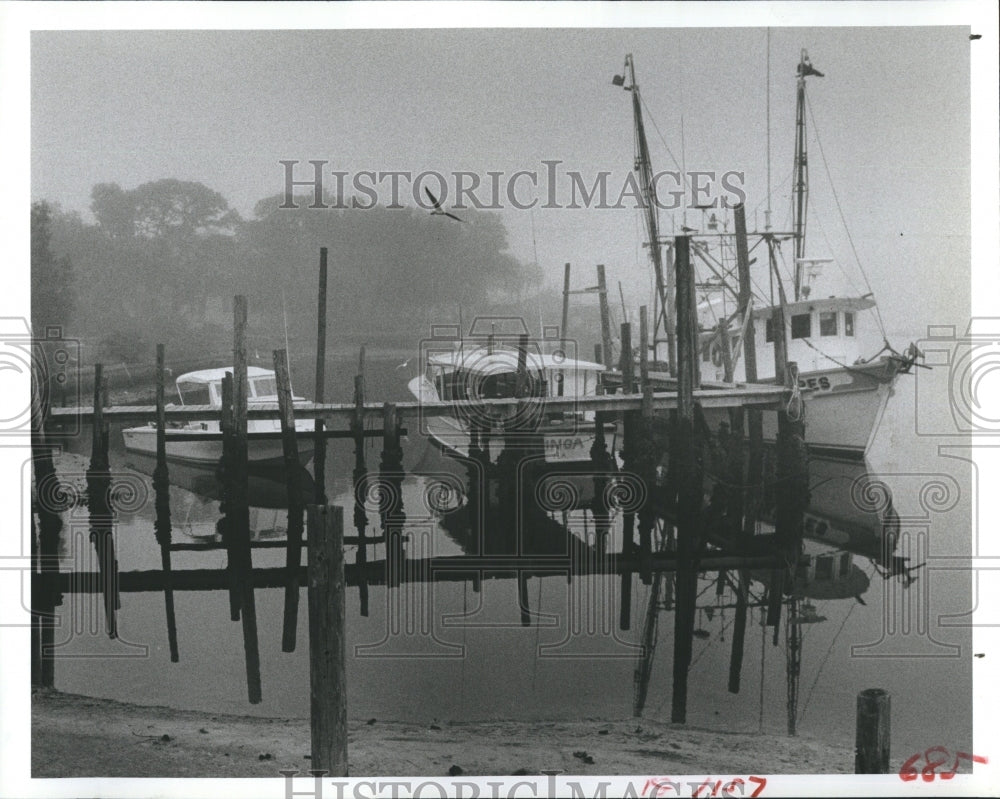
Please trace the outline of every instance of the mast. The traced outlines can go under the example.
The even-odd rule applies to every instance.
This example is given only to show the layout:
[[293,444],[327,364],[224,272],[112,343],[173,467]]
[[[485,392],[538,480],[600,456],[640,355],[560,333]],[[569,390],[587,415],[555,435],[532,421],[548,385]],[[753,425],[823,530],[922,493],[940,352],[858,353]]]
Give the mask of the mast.
[[813,68],[806,50],[802,48],[797,69],[796,122],[796,134],[794,172],[794,205],[793,210],[794,252],[794,297],[796,302],[801,299],[803,259],[805,254],[806,219],[808,200],[808,171],[805,114],[806,85],[805,78],[811,74],[821,78],[824,74]]
[[[628,53],[625,60],[625,74],[614,76],[612,83],[632,93],[635,141],[635,156],[634,169],[638,174],[644,206],[644,221],[649,249],[655,275],[659,309],[653,325],[653,346],[655,355],[657,340],[657,330],[662,328],[667,345],[668,368],[671,375],[676,374],[675,348],[675,326],[671,285],[672,273],[668,271],[665,283],[662,253],[658,227],[658,208],[653,173],[641,110],[641,98],[636,80],[632,55]],[[627,74],[630,85],[625,85]]]

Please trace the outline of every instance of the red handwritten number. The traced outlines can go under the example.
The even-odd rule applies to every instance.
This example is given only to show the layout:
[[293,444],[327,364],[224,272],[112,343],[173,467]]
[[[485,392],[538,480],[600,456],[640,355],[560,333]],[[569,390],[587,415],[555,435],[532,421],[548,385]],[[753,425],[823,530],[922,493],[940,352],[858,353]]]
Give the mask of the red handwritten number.
[[711,780],[707,780],[704,782],[693,791],[692,797],[698,797],[701,795],[701,791],[705,788],[711,786]]
[[725,785],[722,790],[724,795],[731,796],[735,790],[736,786],[740,786],[741,794],[742,796],[742,787],[745,781],[741,778],[736,778]]
[[[927,749],[924,754],[924,757],[927,762],[921,772],[922,779],[926,782],[932,782],[936,776],[936,769],[947,761],[949,754],[948,750],[944,747],[940,746],[936,746]],[[932,759],[933,753],[941,753],[941,759]]]
[[918,753],[909,758],[902,766],[899,772],[901,780],[908,782],[917,779],[917,771],[914,765],[921,757],[921,753]]
[[[899,772],[900,779],[904,781],[912,781],[917,779],[918,772],[916,766],[922,757],[927,763],[919,773],[922,779],[927,782],[931,782],[938,776],[943,780],[951,780],[958,771],[959,760],[963,759],[984,764],[989,760],[985,757],[958,751],[950,771],[937,772],[938,767],[943,765],[950,756],[949,750],[941,746],[936,746],[928,749],[922,754],[918,753],[909,758],[902,766]],[[939,759],[933,758],[934,754],[939,754],[943,757]]]
[[766,778],[751,776],[747,780],[758,785],[758,786],[751,795],[751,799],[760,795],[767,783]]

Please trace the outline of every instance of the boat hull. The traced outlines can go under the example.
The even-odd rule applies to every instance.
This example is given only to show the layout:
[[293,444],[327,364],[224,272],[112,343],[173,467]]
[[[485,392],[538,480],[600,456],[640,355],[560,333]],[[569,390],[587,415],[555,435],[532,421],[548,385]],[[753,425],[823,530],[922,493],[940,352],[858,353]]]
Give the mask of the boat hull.
[[[889,359],[871,364],[820,370],[799,374],[798,383],[804,405],[805,439],[811,454],[854,461],[863,460],[875,438],[890,397],[897,369]],[[777,436],[777,416],[766,412],[762,417],[764,440],[773,443]],[[706,409],[705,420],[714,432],[722,422],[728,423],[727,411],[720,409]]]

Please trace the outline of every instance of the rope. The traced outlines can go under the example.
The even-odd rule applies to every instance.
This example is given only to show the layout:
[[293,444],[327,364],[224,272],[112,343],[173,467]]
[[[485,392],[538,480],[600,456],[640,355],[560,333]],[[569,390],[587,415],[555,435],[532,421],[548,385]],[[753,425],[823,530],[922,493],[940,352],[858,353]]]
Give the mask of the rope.
[[[818,144],[826,173],[840,218],[845,230],[854,257],[869,293],[874,294],[870,282],[858,255],[854,242],[849,229],[835,188],[815,121],[810,101],[807,96],[806,102],[812,124],[812,128]],[[876,303],[875,308],[877,322],[884,339],[887,339],[887,334],[879,308]]]
[[[854,609],[859,604],[856,600],[850,607],[830,645],[827,650],[821,662],[798,717],[799,723],[803,719],[813,693],[828,659],[831,654],[836,643]],[[870,581],[875,569],[874,565],[867,575]]]
[[805,408],[801,396],[799,385],[797,379],[793,382],[792,393],[786,405],[786,413],[790,421],[797,422],[803,418]]
[[[863,371],[852,366],[841,362],[825,353],[810,342],[808,338],[800,339],[812,349],[831,362],[853,374],[861,374],[878,379],[875,375]],[[907,357],[899,353],[885,341],[883,347],[870,358],[861,360],[857,363],[866,364],[870,363],[882,353],[888,351],[905,360]]]

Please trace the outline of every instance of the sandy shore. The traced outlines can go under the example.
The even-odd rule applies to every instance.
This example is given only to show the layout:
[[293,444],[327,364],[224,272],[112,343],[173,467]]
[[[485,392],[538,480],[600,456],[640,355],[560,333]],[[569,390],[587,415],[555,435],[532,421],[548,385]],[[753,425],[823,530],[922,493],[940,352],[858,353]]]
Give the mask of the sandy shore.
[[[609,721],[439,723],[431,726],[375,720],[352,720],[349,724],[349,766],[351,776],[393,775],[446,776],[456,766],[465,775],[541,774],[543,770],[559,770],[566,774],[596,775],[853,773],[853,750],[812,739],[727,733],[632,719]],[[311,733],[307,719],[271,719],[202,713],[136,705],[44,690],[32,694],[32,776],[37,777],[278,777],[280,769],[308,769]]]

